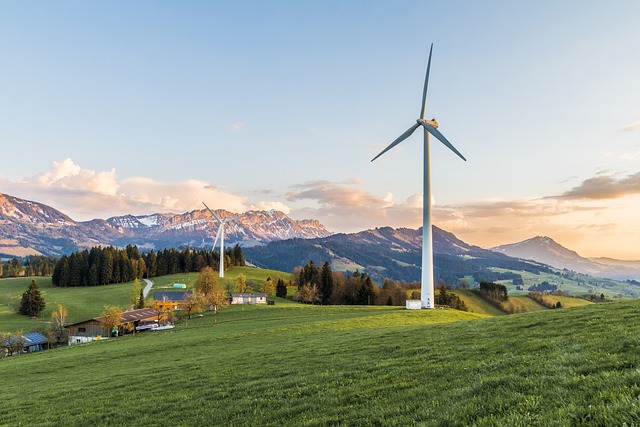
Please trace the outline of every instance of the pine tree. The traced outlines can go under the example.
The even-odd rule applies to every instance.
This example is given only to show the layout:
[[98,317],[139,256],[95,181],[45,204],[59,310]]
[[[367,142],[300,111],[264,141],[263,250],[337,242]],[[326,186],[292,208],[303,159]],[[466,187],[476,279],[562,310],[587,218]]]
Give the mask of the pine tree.
[[36,281],[32,280],[30,285],[28,289],[23,293],[21,302],[19,310],[20,314],[27,315],[33,317],[37,316],[40,311],[44,310],[46,304],[38,288]]
[[321,270],[320,278],[321,280],[320,286],[321,300],[321,304],[326,305],[330,303],[331,297],[333,293],[333,273],[329,263],[325,262]]
[[286,285],[283,280],[284,279],[279,278],[277,282],[276,289],[276,296],[280,298],[286,298],[287,294],[287,289]]

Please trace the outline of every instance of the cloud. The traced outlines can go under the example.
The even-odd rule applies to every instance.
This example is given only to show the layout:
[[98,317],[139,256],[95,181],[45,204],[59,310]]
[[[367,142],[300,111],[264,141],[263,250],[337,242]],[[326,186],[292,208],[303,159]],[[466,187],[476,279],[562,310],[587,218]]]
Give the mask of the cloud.
[[237,121],[231,125],[229,129],[231,133],[236,133],[243,129],[245,127],[245,123],[241,121]]
[[566,200],[581,199],[588,199],[597,200],[612,199],[635,194],[640,194],[640,172],[618,179],[612,174],[602,174],[586,180],[579,185],[559,196],[552,196],[557,198]]
[[620,129],[621,131],[628,132],[632,132],[637,130],[640,129],[640,120],[629,124]]
[[44,173],[14,181],[0,177],[0,190],[14,196],[36,201],[52,206],[76,220],[87,220],[125,214],[149,214],[157,212],[175,212],[179,213],[202,208],[203,200],[212,208],[222,208],[235,212],[244,212],[249,207],[244,197],[233,194],[207,182],[196,180],[190,180],[174,183],[161,182],[145,177],[133,177],[118,181],[115,170],[101,172],[81,168],[69,159],[58,162],[54,161],[50,170]]
[[83,168],[73,163],[70,157],[60,162],[54,161],[51,170],[35,177],[35,181],[39,184],[45,187],[71,188],[100,194],[113,196],[117,194],[118,186],[115,173],[115,169],[105,172],[97,172]]
[[[292,216],[320,219],[328,229],[346,232],[355,232],[381,226],[404,227],[420,227],[422,217],[422,195],[413,195],[403,203],[394,203],[392,194],[388,193],[382,198],[359,188],[355,188],[346,183],[339,183],[328,181],[311,181],[306,183],[294,186],[292,191],[287,194],[287,200],[292,202],[313,201],[316,207],[307,206],[292,210]],[[356,180],[347,181],[359,185],[360,181]]]
[[260,201],[255,204],[252,204],[248,209],[255,210],[260,210],[264,211],[275,210],[280,211],[288,215],[291,211],[290,207],[281,202],[277,201]]

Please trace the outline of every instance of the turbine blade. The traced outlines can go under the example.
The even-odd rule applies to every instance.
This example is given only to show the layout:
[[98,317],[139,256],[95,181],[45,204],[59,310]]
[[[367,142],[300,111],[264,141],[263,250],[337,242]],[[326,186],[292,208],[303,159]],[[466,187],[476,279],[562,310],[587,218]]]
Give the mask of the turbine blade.
[[218,228],[218,229],[215,240],[214,239],[213,250],[214,250],[217,244],[218,240],[220,236],[220,232],[222,227],[222,223],[221,223]]
[[412,126],[399,137],[375,157],[371,160],[372,162],[385,153],[397,145],[401,142],[409,137],[419,126],[417,123]]
[[218,222],[221,222],[221,219],[206,205],[203,201],[203,204],[206,208],[213,216]]
[[423,89],[422,106],[420,118],[423,119],[425,118],[426,109],[427,93],[428,84],[430,69],[431,59],[433,47],[433,42],[431,45],[429,56],[427,69],[426,74],[425,81]]
[[419,123],[430,133],[456,154],[463,160],[466,161],[466,159],[446,138],[443,134],[439,132],[436,128],[429,124],[424,122]]

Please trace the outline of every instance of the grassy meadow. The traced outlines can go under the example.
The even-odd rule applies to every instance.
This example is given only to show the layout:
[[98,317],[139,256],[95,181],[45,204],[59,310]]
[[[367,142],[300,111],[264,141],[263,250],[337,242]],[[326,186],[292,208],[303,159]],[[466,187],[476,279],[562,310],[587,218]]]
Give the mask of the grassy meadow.
[[640,301],[632,300],[498,317],[448,310],[409,311],[391,307],[307,306],[279,301],[273,306],[234,306],[182,323],[168,332],[151,332],[33,354],[0,359],[0,375],[4,378],[0,394],[0,425],[163,425],[304,426],[348,425],[366,426],[443,425],[514,426],[637,425],[640,421]]
[[[61,288],[52,286],[50,277],[23,277],[17,278],[0,279],[0,332],[28,332],[46,329],[49,325],[51,313],[60,302],[67,310],[69,323],[85,320],[99,316],[104,310],[105,305],[114,305],[125,307],[129,305],[133,287],[133,282],[93,287],[77,287]],[[27,290],[31,280],[35,280],[47,304],[45,309],[40,315],[38,319],[30,319],[11,310],[10,306],[18,304],[23,292]],[[290,279],[290,274],[278,271],[258,269],[246,267],[231,267],[225,274],[221,284],[231,283],[235,284],[237,277],[241,274],[245,274],[247,281],[258,285],[264,282],[269,277],[276,281],[278,277],[286,281]],[[189,289],[194,286],[199,273],[188,273],[163,276],[151,279],[155,283],[149,297],[153,298],[153,291],[172,286],[175,283],[185,283]],[[145,286],[145,282],[141,282],[141,286]]]
[[[50,277],[22,277],[0,279],[0,332],[5,331],[13,332],[18,331],[28,332],[47,329],[50,321],[51,312],[56,309],[58,303],[62,304],[68,311],[69,323],[88,319],[98,316],[103,311],[106,304],[122,306],[128,305],[133,287],[132,283],[115,284],[104,286],[68,288],[53,287]],[[22,294],[28,287],[32,280],[36,281],[46,303],[45,309],[36,320],[10,310],[10,305],[18,304]]]

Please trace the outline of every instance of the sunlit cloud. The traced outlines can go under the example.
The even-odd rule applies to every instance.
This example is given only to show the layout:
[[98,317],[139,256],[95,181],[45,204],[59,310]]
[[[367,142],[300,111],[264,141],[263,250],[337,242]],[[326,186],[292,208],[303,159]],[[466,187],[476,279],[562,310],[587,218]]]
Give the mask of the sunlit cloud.
[[635,131],[640,129],[640,120],[638,121],[636,121],[625,126],[620,131],[629,132]]
[[608,199],[612,199],[635,194],[640,194],[640,172],[618,179],[612,174],[602,174],[586,180],[579,185],[557,197],[557,198],[566,200],[577,199],[593,199],[597,200]]
[[250,208],[248,209],[253,210],[268,211],[273,210],[280,211],[288,215],[291,211],[290,207],[283,203],[278,201],[260,201],[248,207]]
[[206,202],[211,208],[221,208],[234,212],[243,212],[249,207],[244,197],[233,194],[207,182],[196,180],[190,180],[174,183],[166,183],[143,177],[133,177],[118,181],[115,170],[100,172],[82,168],[70,159],[66,159],[60,162],[54,162],[50,170],[44,173],[14,181],[0,177],[0,191],[19,197],[44,203],[57,209],[77,220],[86,220],[126,214],[140,215],[161,212],[171,212],[180,213],[203,208],[202,201]]
[[417,228],[421,225],[422,211],[422,195],[413,195],[402,203],[394,203],[392,194],[388,193],[383,197],[372,194],[362,189],[353,187],[348,184],[328,181],[313,181],[293,186],[292,191],[287,194],[287,199],[292,202],[305,201],[311,201],[317,206],[311,207],[305,207],[292,210],[292,214],[298,217],[316,218],[321,220],[328,229],[346,232],[355,232],[380,226],[407,227]]
[[230,132],[234,133],[238,132],[244,128],[245,127],[245,123],[241,121],[236,121],[229,127]]

